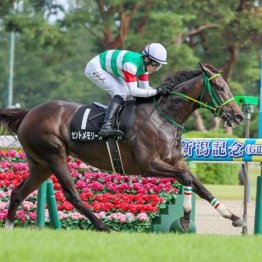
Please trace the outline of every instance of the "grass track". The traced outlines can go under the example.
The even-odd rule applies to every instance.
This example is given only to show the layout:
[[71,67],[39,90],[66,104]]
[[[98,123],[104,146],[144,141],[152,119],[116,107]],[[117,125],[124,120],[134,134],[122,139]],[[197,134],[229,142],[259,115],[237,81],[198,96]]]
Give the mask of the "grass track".
[[[206,262],[230,262],[262,262],[262,256],[261,248],[262,244],[262,236],[237,236],[187,235],[159,234],[115,233],[108,234],[85,231],[63,231],[29,229],[16,229],[12,231],[6,231],[0,228],[0,261],[7,262],[29,262],[33,261],[40,262],[45,261],[50,262],[54,261],[59,262],[79,262],[91,261],[100,262],[142,262],[146,261],[155,262]],[[243,187],[236,185],[205,185],[213,194],[220,199],[243,200]],[[251,168],[251,197],[255,200],[255,193],[256,176],[260,174],[257,168],[252,169],[253,165]]]
[[[210,192],[212,192],[213,195],[219,199],[224,200],[243,200],[244,192],[244,187],[239,185],[205,185]],[[254,200],[256,199],[256,187],[255,185],[251,185],[250,189],[251,191],[251,199]]]
[[192,261],[197,262],[213,261],[218,262],[236,261],[241,262],[255,262],[262,261],[262,254],[261,249],[262,237],[246,236],[247,237],[235,236],[190,235],[159,234],[115,233],[110,234],[87,231],[65,231],[63,230],[57,231],[45,229],[44,230],[32,229],[16,229],[12,231],[6,231],[0,228],[0,261],[10,262],[9,261],[19,262],[42,261],[74,261],[72,262],[82,261],[129,262],[157,261],[165,262],[184,261],[188,262]]

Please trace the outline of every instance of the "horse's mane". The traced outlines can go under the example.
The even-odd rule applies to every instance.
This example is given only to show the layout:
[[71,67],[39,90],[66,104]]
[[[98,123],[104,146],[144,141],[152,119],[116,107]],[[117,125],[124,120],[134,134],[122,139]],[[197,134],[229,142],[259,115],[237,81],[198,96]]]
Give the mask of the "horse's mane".
[[[178,85],[197,76],[199,76],[202,72],[202,70],[200,69],[184,69],[177,72],[173,75],[167,78],[161,85],[162,86],[167,86],[172,89],[173,89]],[[205,64],[205,66],[209,68],[212,72],[216,73],[220,72],[215,67],[211,65]]]

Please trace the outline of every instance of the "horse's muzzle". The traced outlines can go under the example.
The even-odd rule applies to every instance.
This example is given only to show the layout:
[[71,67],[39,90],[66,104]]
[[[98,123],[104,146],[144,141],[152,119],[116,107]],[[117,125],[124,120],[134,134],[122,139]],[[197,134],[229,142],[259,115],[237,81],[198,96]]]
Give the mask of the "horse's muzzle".
[[221,117],[224,121],[226,125],[230,127],[234,127],[234,125],[239,125],[244,119],[244,117],[242,113],[233,114],[228,112],[224,112],[221,116]]

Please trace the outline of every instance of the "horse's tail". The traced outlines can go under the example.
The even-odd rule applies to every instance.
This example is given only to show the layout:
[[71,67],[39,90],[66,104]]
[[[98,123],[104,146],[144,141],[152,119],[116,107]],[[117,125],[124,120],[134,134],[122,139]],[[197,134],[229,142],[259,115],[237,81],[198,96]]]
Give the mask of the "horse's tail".
[[20,124],[24,118],[25,116],[29,111],[30,110],[24,109],[0,109],[0,126],[16,133],[18,129]]

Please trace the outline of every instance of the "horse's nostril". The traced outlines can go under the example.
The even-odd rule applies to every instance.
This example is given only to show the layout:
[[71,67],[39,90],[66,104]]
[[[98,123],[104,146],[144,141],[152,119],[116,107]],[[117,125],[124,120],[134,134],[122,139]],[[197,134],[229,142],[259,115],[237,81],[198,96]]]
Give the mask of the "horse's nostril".
[[238,123],[243,121],[244,119],[243,115],[239,114],[237,114],[236,116],[235,114],[235,119]]

